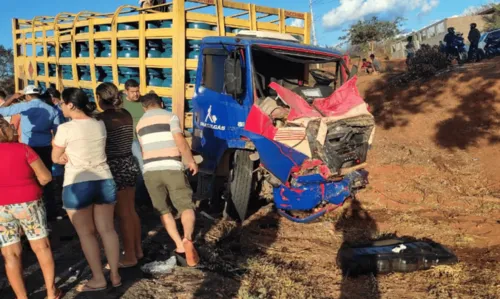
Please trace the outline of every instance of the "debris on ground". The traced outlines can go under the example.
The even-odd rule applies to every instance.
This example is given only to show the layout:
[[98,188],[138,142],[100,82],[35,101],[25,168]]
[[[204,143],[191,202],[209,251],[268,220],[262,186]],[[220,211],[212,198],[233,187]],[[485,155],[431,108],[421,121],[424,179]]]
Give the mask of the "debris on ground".
[[168,259],[169,260],[163,261],[157,261],[146,264],[141,267],[141,269],[144,273],[149,274],[154,276],[158,276],[162,275],[171,274],[176,266],[177,262],[176,258],[177,257],[173,256]]

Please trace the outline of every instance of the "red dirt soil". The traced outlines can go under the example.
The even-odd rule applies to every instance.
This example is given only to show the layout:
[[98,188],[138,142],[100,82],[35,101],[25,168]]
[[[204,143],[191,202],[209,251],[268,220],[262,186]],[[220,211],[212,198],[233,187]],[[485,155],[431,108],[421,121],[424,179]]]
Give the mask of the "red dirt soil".
[[[204,257],[219,265],[234,265],[224,273],[237,273],[237,269],[246,269],[242,275],[230,278],[217,272],[180,269],[162,280],[142,280],[129,289],[122,298],[387,298],[500,298],[500,184],[500,157],[499,153],[500,129],[500,58],[452,70],[437,77],[405,86],[393,86],[389,84],[397,72],[359,77],[359,88],[372,108],[378,125],[373,149],[369,155],[370,186],[358,195],[360,204],[348,203],[345,207],[322,218],[316,223],[305,225],[295,224],[265,209],[254,215],[239,230],[226,221],[217,222],[205,235]],[[344,278],[336,263],[337,252],[343,243],[379,237],[384,235],[408,236],[431,239],[448,247],[456,253],[461,262],[452,266],[442,266],[426,271],[362,277],[356,279]]]
[[[380,75],[360,75],[358,82],[360,91],[372,108],[377,124],[374,144],[369,156],[370,185],[358,195],[359,202],[351,202],[314,223],[305,225],[296,224],[278,216],[269,209],[262,209],[239,228],[232,222],[224,221],[210,222],[202,217],[198,218],[198,225],[203,227],[202,242],[197,242],[201,255],[208,266],[204,269],[177,268],[174,273],[158,279],[141,278],[132,282],[125,281],[126,287],[120,295],[111,293],[80,295],[71,292],[64,298],[243,298],[419,298],[500,298],[500,58],[453,69],[438,76],[403,86],[389,84],[405,65],[400,61],[391,63],[390,71]],[[458,255],[459,263],[452,266],[442,266],[426,271],[360,277],[356,279],[344,278],[336,262],[337,253],[343,242],[362,241],[368,238],[377,238],[385,235],[407,236],[431,239],[448,247]],[[169,238],[164,232],[154,248],[144,245],[150,251],[166,251],[164,246]]]
[[[369,153],[370,186],[357,196],[361,205],[350,203],[313,224],[300,225],[261,211],[247,222],[236,241],[247,252],[237,258],[249,269],[237,287],[238,293],[223,296],[243,298],[500,298],[500,144],[500,58],[462,67],[455,67],[441,75],[404,86],[397,86],[390,84],[404,66],[401,61],[392,62],[391,71],[381,75],[360,75],[358,83],[360,91],[372,108],[377,124],[373,150]],[[343,242],[361,241],[368,238],[377,238],[385,235],[406,236],[431,239],[446,246],[456,253],[460,262],[452,266],[441,266],[427,271],[363,277],[355,279],[343,278],[336,262],[337,253]],[[224,239],[218,245],[226,248],[228,240]],[[229,283],[225,281],[226,292]]]

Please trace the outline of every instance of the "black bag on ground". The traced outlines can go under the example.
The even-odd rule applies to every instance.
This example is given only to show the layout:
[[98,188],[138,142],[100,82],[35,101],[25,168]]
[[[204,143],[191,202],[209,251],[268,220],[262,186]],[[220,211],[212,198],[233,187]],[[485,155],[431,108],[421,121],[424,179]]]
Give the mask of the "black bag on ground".
[[410,272],[429,269],[434,266],[441,265],[447,265],[457,263],[458,259],[449,249],[435,242],[426,240],[406,241],[403,239],[391,239],[387,240],[377,241],[370,244],[350,247],[351,246],[342,246],[338,253],[337,262],[342,271],[344,276],[354,276],[372,273],[375,274],[382,274],[394,272]]

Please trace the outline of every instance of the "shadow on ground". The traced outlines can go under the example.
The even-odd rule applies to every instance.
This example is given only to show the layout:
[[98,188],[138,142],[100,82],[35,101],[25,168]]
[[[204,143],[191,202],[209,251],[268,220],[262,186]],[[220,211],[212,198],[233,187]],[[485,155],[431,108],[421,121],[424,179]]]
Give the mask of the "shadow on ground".
[[479,63],[453,67],[449,70],[431,78],[424,78],[408,83],[402,83],[398,82],[403,73],[384,73],[365,91],[365,99],[371,107],[378,125],[386,129],[408,126],[410,118],[418,114],[426,114],[434,112],[445,113],[440,115],[444,119],[435,124],[435,133],[434,140],[436,145],[449,149],[466,149],[477,144],[479,140],[485,139],[492,143],[497,143],[500,139],[500,109],[498,99],[500,95],[498,91],[498,80],[500,76],[500,59],[496,58]]
[[[337,259],[338,259],[342,250],[347,247],[365,243],[372,241],[377,236],[378,228],[376,222],[356,198],[352,198],[349,202],[339,219],[335,225],[335,229],[342,233],[343,242],[338,252]],[[348,276],[349,273],[342,273],[341,292],[340,299],[357,298],[371,298],[375,299],[380,298],[380,293],[377,278],[375,274],[362,275],[354,278]]]

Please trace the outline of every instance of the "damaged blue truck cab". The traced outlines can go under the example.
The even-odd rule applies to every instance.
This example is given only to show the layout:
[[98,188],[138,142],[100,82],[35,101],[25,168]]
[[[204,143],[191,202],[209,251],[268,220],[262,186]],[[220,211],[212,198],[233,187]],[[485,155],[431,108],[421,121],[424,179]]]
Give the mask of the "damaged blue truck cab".
[[195,196],[216,207],[222,197],[225,212],[243,220],[247,217],[252,198],[257,198],[259,192],[269,191],[280,214],[295,222],[309,222],[340,205],[357,190],[367,184],[367,173],[363,170],[366,160],[367,152],[373,138],[374,122],[355,86],[355,71],[349,71],[341,54],[333,50],[300,44],[290,36],[252,32],[242,32],[240,37],[206,37],[202,42],[193,101],[194,108],[192,150],[203,157]]

